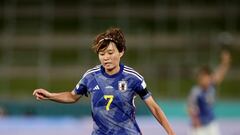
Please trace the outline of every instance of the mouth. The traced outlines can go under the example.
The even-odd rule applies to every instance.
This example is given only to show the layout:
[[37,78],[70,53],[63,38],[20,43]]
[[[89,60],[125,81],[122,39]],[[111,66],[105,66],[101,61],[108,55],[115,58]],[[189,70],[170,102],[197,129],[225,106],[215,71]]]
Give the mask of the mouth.
[[112,63],[110,62],[106,62],[105,61],[104,66],[108,66]]

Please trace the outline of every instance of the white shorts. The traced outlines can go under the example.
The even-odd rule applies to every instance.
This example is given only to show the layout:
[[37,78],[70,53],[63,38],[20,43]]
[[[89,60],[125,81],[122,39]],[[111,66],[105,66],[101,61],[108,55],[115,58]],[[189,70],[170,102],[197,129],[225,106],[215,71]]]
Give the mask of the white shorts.
[[211,122],[211,123],[205,126],[204,126],[197,128],[192,128],[190,131],[189,135],[220,135],[218,124],[215,122]]

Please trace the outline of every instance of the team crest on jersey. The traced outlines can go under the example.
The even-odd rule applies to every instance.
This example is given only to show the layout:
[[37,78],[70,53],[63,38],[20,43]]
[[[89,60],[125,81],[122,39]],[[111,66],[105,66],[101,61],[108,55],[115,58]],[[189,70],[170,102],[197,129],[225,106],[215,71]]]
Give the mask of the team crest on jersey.
[[127,82],[125,81],[120,81],[119,80],[118,85],[119,90],[123,92],[127,90]]

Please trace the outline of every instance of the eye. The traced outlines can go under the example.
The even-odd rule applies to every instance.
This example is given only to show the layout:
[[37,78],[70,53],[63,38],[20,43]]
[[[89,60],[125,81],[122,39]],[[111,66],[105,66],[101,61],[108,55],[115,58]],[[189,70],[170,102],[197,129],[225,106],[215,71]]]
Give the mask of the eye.
[[108,54],[111,54],[109,55],[113,54],[113,51],[109,51]]
[[99,53],[100,56],[103,56],[105,54],[103,53]]

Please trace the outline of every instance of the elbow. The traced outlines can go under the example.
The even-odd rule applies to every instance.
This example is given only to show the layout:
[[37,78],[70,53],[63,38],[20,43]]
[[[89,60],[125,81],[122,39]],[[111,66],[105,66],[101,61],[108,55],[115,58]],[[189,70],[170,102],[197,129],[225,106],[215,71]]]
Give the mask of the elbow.
[[79,98],[77,98],[73,96],[69,99],[69,103],[76,103],[77,102]]
[[78,100],[71,99],[67,102],[70,103],[76,103],[77,101]]
[[66,97],[65,101],[68,103],[76,103],[80,97],[77,96],[72,94],[73,93],[68,93],[70,94]]
[[71,103],[76,103],[79,99],[81,96],[79,95],[77,95],[73,92],[69,92],[68,98],[68,102]]

